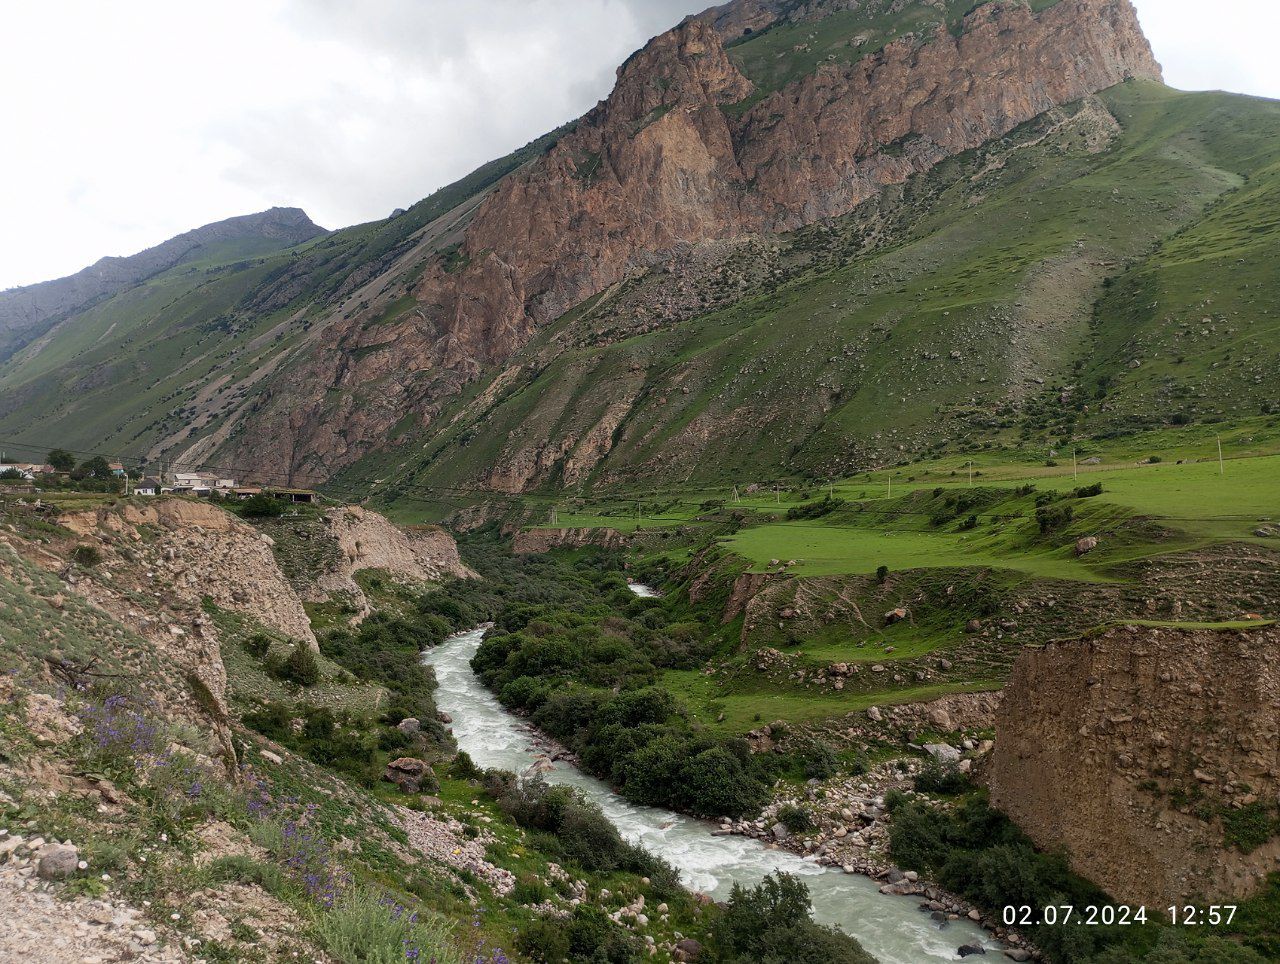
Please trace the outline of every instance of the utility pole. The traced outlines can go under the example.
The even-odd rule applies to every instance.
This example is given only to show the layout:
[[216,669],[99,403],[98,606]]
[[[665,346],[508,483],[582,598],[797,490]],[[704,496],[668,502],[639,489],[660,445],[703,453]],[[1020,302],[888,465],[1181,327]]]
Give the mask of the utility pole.
[[892,474],[891,471],[888,475],[888,498],[892,500]]
[[776,484],[774,485],[775,501],[776,504],[780,504],[780,487]]
[[1225,475],[1225,466],[1221,436],[1217,435],[1217,444],[1220,468],[1220,475]]

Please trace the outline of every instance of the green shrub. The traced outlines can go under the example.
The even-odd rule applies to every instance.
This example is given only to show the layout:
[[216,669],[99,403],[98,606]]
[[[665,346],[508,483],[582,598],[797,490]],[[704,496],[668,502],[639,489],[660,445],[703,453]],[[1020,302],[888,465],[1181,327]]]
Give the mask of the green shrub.
[[610,964],[637,964],[641,959],[641,943],[612,921],[601,908],[589,905],[581,905],[575,909],[566,929],[566,933],[570,959],[576,961],[606,962]]
[[839,758],[835,750],[828,744],[819,740],[814,740],[809,742],[801,752],[801,762],[805,777],[809,779],[826,780],[835,775],[839,767]]
[[943,763],[931,758],[912,782],[916,791],[924,793],[948,795],[956,795],[971,789],[972,785],[966,774],[962,773],[956,765]]
[[779,808],[777,815],[778,821],[792,833],[802,833],[813,829],[813,823],[807,811],[796,805],[789,804]]
[[240,503],[237,507],[240,515],[246,518],[254,518],[258,519],[277,518],[283,515],[287,509],[287,504],[282,501],[263,494],[257,494]]
[[567,928],[559,921],[540,919],[532,922],[521,929],[516,941],[516,948],[522,956],[540,964],[559,964],[569,958],[570,946]]
[[[451,944],[451,927],[447,922],[423,912],[414,912],[388,897],[365,888],[358,888],[341,897],[331,910],[315,916],[315,932],[325,949],[338,960],[351,964],[403,964],[408,959],[434,961],[438,964],[463,964],[464,958]],[[409,950],[417,950],[417,957],[409,958]]]
[[85,544],[81,544],[76,546],[72,553],[72,558],[75,563],[86,568],[93,568],[100,564],[102,560],[102,553],[97,547]]
[[1069,505],[1055,504],[1039,508],[1036,512],[1036,520],[1041,533],[1045,534],[1062,528],[1068,525],[1074,517],[1074,508]]
[[264,659],[270,650],[272,643],[271,637],[264,633],[259,632],[253,634],[242,641],[242,647],[252,656],[258,659]]
[[321,681],[322,676],[318,660],[308,645],[300,641],[295,643],[289,655],[272,669],[274,674],[282,680],[293,683],[301,687],[310,687]]
[[1261,802],[1255,802],[1239,809],[1227,810],[1222,816],[1224,839],[1227,844],[1234,847],[1244,853],[1250,853],[1267,843],[1273,836],[1280,832],[1280,823],[1270,807]]
[[853,937],[817,924],[812,920],[808,888],[798,879],[783,872],[765,878],[757,887],[749,889],[735,884],[725,910],[712,927],[712,960],[735,964],[874,964],[874,960]]

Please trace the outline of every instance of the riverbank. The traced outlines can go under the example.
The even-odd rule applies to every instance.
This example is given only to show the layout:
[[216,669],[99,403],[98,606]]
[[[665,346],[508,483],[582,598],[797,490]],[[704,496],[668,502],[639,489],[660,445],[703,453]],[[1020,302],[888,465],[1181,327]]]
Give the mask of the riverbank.
[[539,738],[527,723],[508,713],[470,670],[470,660],[481,642],[482,630],[457,635],[424,655],[424,662],[435,669],[439,683],[437,704],[452,717],[454,738],[479,766],[523,773],[535,764],[548,782],[572,785],[597,804],[624,836],[674,864],[686,886],[725,901],[735,884],[754,886],[770,874],[783,870],[802,879],[809,889],[816,921],[842,927],[884,964],[917,964],[955,960],[958,947],[968,944],[989,947],[985,933],[969,919],[938,922],[911,897],[884,892],[869,878],[825,866],[817,861],[743,837],[714,836],[715,825],[666,810],[633,805],[575,767],[548,742]]

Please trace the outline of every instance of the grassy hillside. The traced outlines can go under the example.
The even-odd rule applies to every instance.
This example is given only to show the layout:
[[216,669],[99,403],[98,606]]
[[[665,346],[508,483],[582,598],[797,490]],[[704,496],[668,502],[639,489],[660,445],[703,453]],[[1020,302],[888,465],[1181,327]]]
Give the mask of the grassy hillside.
[[[341,486],[391,478],[393,498],[417,490],[485,486],[513,465],[538,464],[526,486],[656,485],[691,479],[742,483],[782,477],[838,477],[867,465],[977,449],[1036,451],[1178,424],[1230,426],[1267,411],[1280,390],[1265,257],[1276,249],[1273,180],[1280,153],[1280,104],[1221,94],[1182,94],[1151,84],[1130,82],[1093,101],[1043,117],[982,150],[954,159],[845,217],[782,240],[765,268],[727,307],[657,327],[639,320],[664,290],[661,273],[630,283],[577,309],[535,338],[497,382],[480,383],[441,416],[432,435],[398,439],[419,444],[378,456],[339,477]],[[690,279],[707,301],[721,297],[726,278],[750,273],[754,249]]]

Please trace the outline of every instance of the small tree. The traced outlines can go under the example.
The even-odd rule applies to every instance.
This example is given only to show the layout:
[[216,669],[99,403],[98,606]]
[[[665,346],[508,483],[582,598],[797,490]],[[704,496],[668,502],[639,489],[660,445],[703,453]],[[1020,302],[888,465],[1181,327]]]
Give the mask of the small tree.
[[297,684],[302,687],[309,687],[319,682],[321,678],[321,671],[315,655],[305,643],[297,642],[288,657],[284,659],[276,669],[276,674],[280,679]]
[[81,463],[79,467],[74,470],[73,476],[77,478],[92,478],[102,480],[112,478],[112,471],[108,462],[101,456],[95,456]]
[[74,456],[69,452],[60,448],[56,448],[49,452],[46,458],[47,464],[53,467],[54,470],[61,472],[70,472],[75,468],[76,460]]

